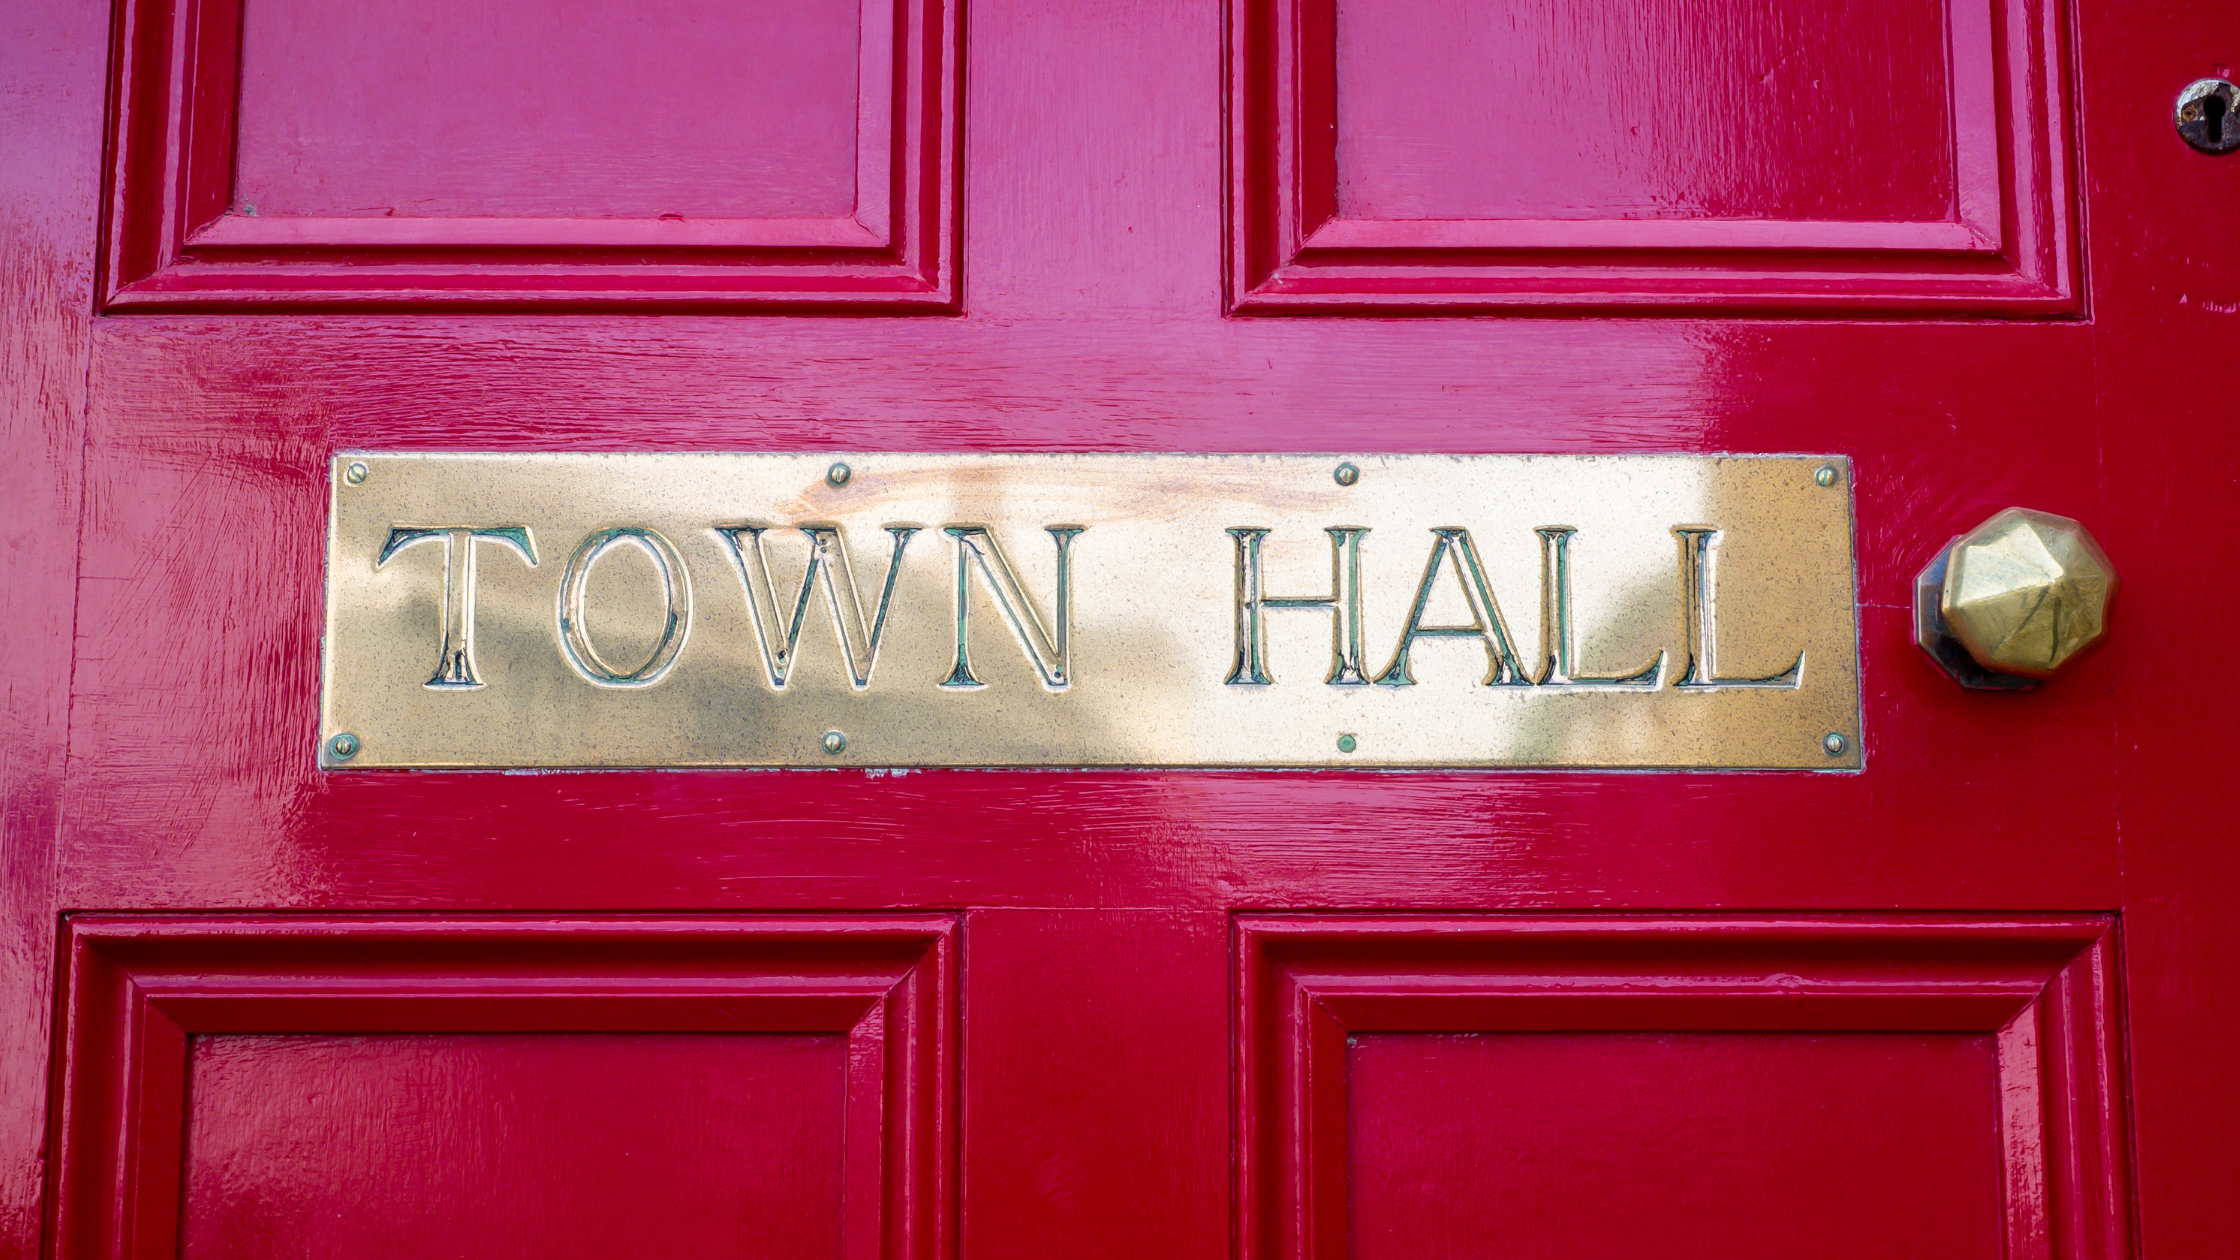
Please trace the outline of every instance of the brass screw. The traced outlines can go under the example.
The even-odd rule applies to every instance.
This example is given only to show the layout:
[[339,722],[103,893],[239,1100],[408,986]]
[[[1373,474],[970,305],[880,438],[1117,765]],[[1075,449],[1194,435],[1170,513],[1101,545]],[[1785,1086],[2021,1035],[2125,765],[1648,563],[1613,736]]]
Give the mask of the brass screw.
[[1822,746],[1827,755],[1831,757],[1837,757],[1842,755],[1847,747],[1847,739],[1840,733],[1831,732],[1825,736],[1822,742]]
[[1334,471],[1334,479],[1338,485],[1348,487],[1355,485],[1360,478],[1360,470],[1353,464],[1348,462],[1339,464]]
[[848,484],[852,477],[852,469],[844,462],[835,462],[829,468],[826,474],[826,479],[834,488],[843,487]]
[[1337,746],[1341,753],[1350,754],[1356,750],[1357,744],[1356,737],[1351,734],[1343,734],[1338,737]]
[[344,476],[346,481],[352,485],[362,484],[367,478],[369,474],[368,466],[364,463],[354,461],[347,466]]
[[355,756],[360,749],[360,742],[353,734],[341,733],[332,737],[328,742],[329,753],[337,760],[347,760]]
[[837,730],[829,730],[822,736],[821,745],[826,754],[836,755],[845,750],[847,743],[845,735]]
[[1837,470],[1832,466],[1821,466],[1814,475],[1814,480],[1817,485],[1824,488],[1834,486],[1838,479]]

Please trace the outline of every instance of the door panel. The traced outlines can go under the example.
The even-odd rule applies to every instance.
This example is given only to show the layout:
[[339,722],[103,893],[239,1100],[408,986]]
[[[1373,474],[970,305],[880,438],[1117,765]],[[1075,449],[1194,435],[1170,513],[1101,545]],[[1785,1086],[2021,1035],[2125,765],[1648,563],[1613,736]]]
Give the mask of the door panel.
[[[1981,5],[1955,6],[1974,18],[1956,32],[1942,4],[1834,4],[1791,9],[1731,3],[1539,3],[1492,10],[1444,0],[1335,7],[1336,217],[1349,220],[1940,222],[1952,219],[1962,163],[1955,159],[1948,38],[1988,32]],[[1859,178],[1839,183],[1813,177],[1828,149],[1846,154]]]
[[263,218],[831,219],[856,212],[859,15],[856,0],[817,0],[783,7],[726,9],[684,2],[630,7],[399,4],[337,10],[311,3],[244,3],[242,9],[232,212]]
[[186,1256],[390,1257],[399,1255],[608,1256],[639,1250],[679,1255],[831,1256],[844,1254],[844,1182],[847,1043],[843,1035],[534,1033],[334,1036],[222,1035],[196,1038],[190,1055],[180,1255]]
[[1372,1034],[1349,1037],[1347,1056],[1350,1255],[1366,1259],[1541,1257],[1883,1257],[1907,1255],[1999,1260],[2003,1253],[1994,1046],[1990,1034],[1882,1033],[1612,1033]]
[[311,2],[120,0],[103,303],[110,310],[546,308],[950,310],[955,304],[956,9],[933,0],[829,0],[784,6],[537,4],[334,6]]
[[932,1260],[954,1247],[957,923],[945,916],[681,918],[75,916],[69,919],[52,1171],[54,1253],[67,1256],[383,1255],[458,1252],[501,1255],[724,1254],[744,1245],[763,1255]]
[[2079,310],[2065,50],[2069,23],[2062,0],[2004,0],[1866,5],[1607,4],[1581,0],[1488,7],[1433,0],[1241,0],[1231,6],[1232,301],[1243,312],[1455,312],[1531,309],[1694,309],[2067,315]]
[[1677,1254],[1956,1254],[2077,1260],[2130,1254],[2131,1221],[2112,919],[2105,917],[1245,916],[1238,920],[1239,1131],[1244,1260],[1331,1260],[1363,1254],[1631,1255],[1650,1242]]
[[[2031,0],[1883,6],[1284,0],[636,7],[477,5],[37,1],[1,18],[0,340],[6,712],[0,745],[0,1253],[78,1256],[524,1252],[1309,1257],[1703,1253],[2193,1257],[2217,1253],[2240,1222],[2226,1030],[2240,1019],[2240,871],[2224,838],[2221,659],[2239,506],[2226,348],[2240,303],[2239,162],[2193,154],[2169,130],[2174,92],[2240,57],[2240,14],[2197,0],[2125,8]],[[1853,461],[1864,763],[1860,773],[628,772],[554,774],[321,772],[315,761],[327,468],[337,450],[1835,452]],[[2124,578],[2109,647],[2029,694],[1965,694],[1911,643],[1913,578],[1954,535],[2011,503],[2081,518]]]

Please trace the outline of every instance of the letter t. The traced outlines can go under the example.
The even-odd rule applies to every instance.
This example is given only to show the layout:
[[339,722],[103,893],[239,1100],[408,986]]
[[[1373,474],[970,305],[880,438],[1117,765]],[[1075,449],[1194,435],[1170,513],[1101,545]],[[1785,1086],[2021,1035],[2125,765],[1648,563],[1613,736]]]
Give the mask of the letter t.
[[425,686],[431,689],[475,689],[483,686],[474,666],[474,612],[476,593],[476,543],[486,541],[501,543],[515,551],[533,568],[537,563],[532,540],[525,526],[481,527],[393,528],[374,566],[377,571],[398,553],[423,542],[442,540],[445,558],[441,653],[434,673]]

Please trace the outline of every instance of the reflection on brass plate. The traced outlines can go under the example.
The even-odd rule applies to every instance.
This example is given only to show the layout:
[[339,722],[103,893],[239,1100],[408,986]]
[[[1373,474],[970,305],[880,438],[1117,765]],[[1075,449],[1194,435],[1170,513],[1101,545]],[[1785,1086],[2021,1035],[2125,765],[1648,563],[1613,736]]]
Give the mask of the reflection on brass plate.
[[1690,456],[347,454],[333,462],[320,758],[329,767],[1056,766],[1857,768],[1861,757],[1848,465],[1838,458]]

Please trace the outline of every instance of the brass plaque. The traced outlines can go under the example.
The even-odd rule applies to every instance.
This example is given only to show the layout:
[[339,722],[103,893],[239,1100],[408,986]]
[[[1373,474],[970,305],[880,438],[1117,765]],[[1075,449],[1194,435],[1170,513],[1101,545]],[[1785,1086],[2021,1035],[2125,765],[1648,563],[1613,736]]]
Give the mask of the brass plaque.
[[328,767],[1050,766],[1856,768],[1861,758],[1849,463],[1836,457],[1154,455],[392,454],[338,455],[332,474],[320,760]]

